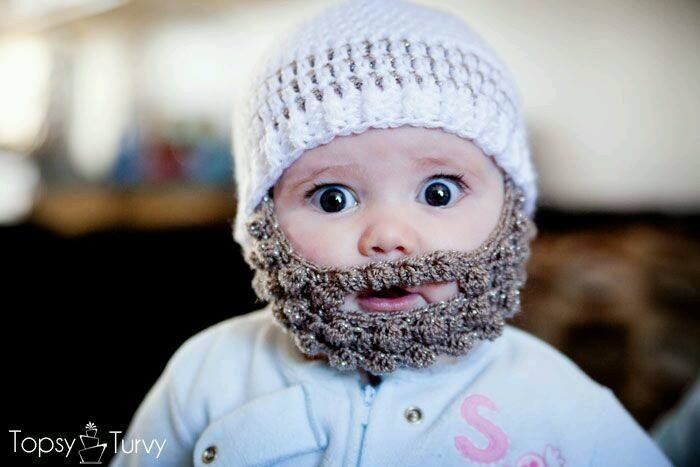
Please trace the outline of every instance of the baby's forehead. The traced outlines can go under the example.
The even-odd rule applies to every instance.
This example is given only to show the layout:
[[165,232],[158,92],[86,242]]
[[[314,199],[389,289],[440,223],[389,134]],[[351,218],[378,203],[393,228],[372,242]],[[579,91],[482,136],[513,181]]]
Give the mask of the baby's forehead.
[[287,170],[291,175],[308,175],[321,170],[328,170],[336,166],[353,168],[358,171],[369,170],[386,164],[398,168],[423,169],[442,166],[458,169],[479,171],[487,164],[493,164],[492,158],[488,157],[470,140],[436,129],[401,127],[393,129],[371,129],[361,134],[337,137],[327,143],[305,151],[290,166]]
[[339,184],[361,190],[373,190],[416,189],[432,177],[448,175],[472,189],[480,187],[495,189],[504,172],[491,156],[486,156],[478,146],[470,140],[436,129],[402,127],[394,129],[371,129],[357,135],[336,137],[327,143],[305,151],[283,170],[269,192],[279,197],[292,196],[308,196],[318,185]]

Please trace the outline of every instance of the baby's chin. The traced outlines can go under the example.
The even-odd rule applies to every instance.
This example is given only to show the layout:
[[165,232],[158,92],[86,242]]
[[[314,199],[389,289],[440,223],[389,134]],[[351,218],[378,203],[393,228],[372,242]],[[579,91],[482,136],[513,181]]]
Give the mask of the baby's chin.
[[347,296],[341,310],[346,311],[372,313],[392,313],[409,310],[428,305],[436,302],[449,300],[457,296],[459,290],[456,281],[451,282],[429,283],[410,288],[397,288],[389,290],[376,292],[358,292]]

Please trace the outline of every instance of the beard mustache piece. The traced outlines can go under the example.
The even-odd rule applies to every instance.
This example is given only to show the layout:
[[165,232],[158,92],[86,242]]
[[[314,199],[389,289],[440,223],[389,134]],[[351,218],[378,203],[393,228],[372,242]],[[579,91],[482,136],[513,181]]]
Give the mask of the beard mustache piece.
[[[338,370],[364,369],[375,375],[389,373],[400,367],[423,368],[434,363],[439,355],[464,356],[479,340],[494,340],[502,334],[505,321],[520,311],[520,291],[527,278],[525,266],[530,254],[530,241],[536,237],[537,229],[533,221],[523,213],[524,193],[506,173],[504,179],[504,201],[497,225],[481,246],[468,252],[452,250],[438,250],[419,256],[407,256],[391,261],[376,261],[360,266],[343,268],[319,266],[301,257],[291,246],[278,224],[272,197],[266,196],[246,224],[253,243],[244,259],[254,271],[253,288],[260,299],[271,303],[274,318],[292,337],[297,348],[308,358],[321,358]],[[453,298],[398,312],[374,312],[344,311],[340,308],[349,294],[385,291],[389,289],[415,287],[422,284],[456,280],[459,291]]]

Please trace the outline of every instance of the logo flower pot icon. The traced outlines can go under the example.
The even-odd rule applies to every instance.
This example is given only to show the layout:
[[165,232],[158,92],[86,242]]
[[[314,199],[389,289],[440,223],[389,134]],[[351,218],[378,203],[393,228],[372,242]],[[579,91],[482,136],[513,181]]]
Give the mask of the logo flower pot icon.
[[103,455],[107,445],[106,443],[99,443],[99,438],[97,438],[97,427],[93,422],[89,422],[85,427],[86,435],[80,435],[80,441],[84,448],[78,451],[81,460],[81,464],[100,464]]
[[90,437],[95,437],[97,432],[97,428],[95,424],[93,422],[89,422],[85,427],[86,431],[86,435]]

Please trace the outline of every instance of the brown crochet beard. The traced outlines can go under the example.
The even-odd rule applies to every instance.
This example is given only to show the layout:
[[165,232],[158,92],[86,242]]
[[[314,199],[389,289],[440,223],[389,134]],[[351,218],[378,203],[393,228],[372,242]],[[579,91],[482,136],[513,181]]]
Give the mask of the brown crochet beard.
[[[273,197],[266,196],[248,221],[246,225],[253,241],[245,259],[254,271],[253,288],[260,299],[271,303],[273,316],[291,335],[296,345],[305,356],[325,359],[333,367],[340,370],[364,369],[375,375],[388,373],[399,367],[423,368],[434,363],[438,355],[460,356],[466,354],[478,341],[495,339],[502,334],[506,319],[520,312],[519,293],[527,278],[525,266],[530,254],[529,242],[537,235],[536,225],[523,212],[524,194],[506,173],[503,207],[496,227],[479,248],[466,252],[451,250],[438,250],[419,256],[408,256],[391,261],[379,261],[356,267],[340,268],[319,266],[306,260],[293,250],[275,218]],[[374,312],[342,311],[341,307],[348,294],[399,287],[404,288],[442,281],[456,281],[460,292],[452,299],[396,312]]]

